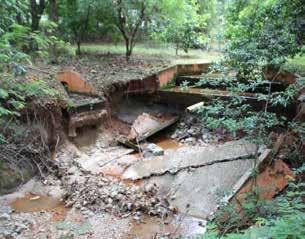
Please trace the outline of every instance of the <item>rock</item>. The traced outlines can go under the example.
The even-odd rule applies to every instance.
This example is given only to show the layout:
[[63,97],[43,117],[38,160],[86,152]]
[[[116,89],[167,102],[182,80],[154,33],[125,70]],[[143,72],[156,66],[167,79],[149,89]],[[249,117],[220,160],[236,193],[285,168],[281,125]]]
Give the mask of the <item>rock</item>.
[[301,94],[298,98],[298,101],[301,102],[305,102],[305,93]]
[[75,174],[78,170],[79,169],[75,166],[73,166],[66,172],[70,175],[71,175]]
[[190,144],[191,144],[196,140],[192,137],[188,138],[186,138],[184,142]]
[[6,213],[4,213],[0,215],[0,221],[5,221],[10,219],[10,215]]
[[151,153],[155,156],[160,156],[164,155],[164,150],[162,148],[155,144],[151,143],[147,145],[145,150],[146,150]]

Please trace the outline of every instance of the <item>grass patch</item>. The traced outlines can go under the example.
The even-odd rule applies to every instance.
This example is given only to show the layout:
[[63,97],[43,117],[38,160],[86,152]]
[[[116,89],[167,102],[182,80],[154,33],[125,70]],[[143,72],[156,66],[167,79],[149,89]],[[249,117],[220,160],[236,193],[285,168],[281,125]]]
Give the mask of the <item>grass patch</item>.
[[285,65],[285,69],[289,71],[298,73],[302,75],[305,75],[305,56],[297,56],[293,58],[288,60],[288,61]]
[[[217,52],[210,52],[204,51],[200,49],[190,49],[187,53],[180,49],[178,57],[175,53],[175,49],[171,45],[167,44],[160,45],[145,43],[139,43],[135,46],[133,54],[139,56],[151,56],[155,57],[166,58],[172,61],[177,64],[186,62],[191,63],[207,62],[214,61],[220,59],[222,55]],[[125,54],[125,46],[123,43],[119,44],[107,44],[102,43],[100,44],[83,44],[81,48],[83,53],[96,54],[105,54],[109,53],[112,54]]]

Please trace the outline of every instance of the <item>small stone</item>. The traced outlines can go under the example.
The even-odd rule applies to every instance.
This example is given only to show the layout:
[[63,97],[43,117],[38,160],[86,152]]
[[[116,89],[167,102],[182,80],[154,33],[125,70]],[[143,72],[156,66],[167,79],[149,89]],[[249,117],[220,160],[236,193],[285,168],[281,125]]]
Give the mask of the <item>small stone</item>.
[[160,156],[164,155],[164,150],[162,148],[155,144],[151,143],[146,146],[146,150],[150,152],[155,156]]
[[133,218],[134,220],[139,221],[142,219],[138,216],[136,214]]
[[138,211],[135,213],[135,217],[136,216],[140,217],[142,214],[140,211]]
[[131,203],[127,203],[127,208],[130,212],[132,210],[134,205]]
[[305,93],[301,94],[298,98],[298,101],[303,102],[305,102]]
[[193,143],[194,142],[194,138],[190,137],[191,138],[187,138],[183,141],[186,143]]
[[0,220],[1,220],[5,221],[10,219],[10,215],[6,213],[4,213],[0,215]]

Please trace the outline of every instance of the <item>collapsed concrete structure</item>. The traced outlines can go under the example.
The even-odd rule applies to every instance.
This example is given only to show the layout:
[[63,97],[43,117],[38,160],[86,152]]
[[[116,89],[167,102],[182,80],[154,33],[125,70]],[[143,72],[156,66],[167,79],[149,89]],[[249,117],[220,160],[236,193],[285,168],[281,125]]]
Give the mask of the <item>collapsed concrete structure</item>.
[[[266,149],[259,153],[259,146],[244,141],[228,142],[224,144],[214,145],[208,144],[204,146],[189,146],[185,145],[174,149],[164,148],[160,156],[154,155],[145,156],[142,152],[144,146],[140,143],[175,123],[186,107],[188,107],[189,112],[215,97],[228,98],[232,97],[224,90],[210,88],[206,89],[193,89],[185,91],[179,88],[179,84],[187,79],[195,83],[200,80],[199,75],[207,71],[209,64],[190,64],[173,66],[145,78],[129,81],[124,84],[113,85],[113,93],[108,93],[111,99],[78,105],[68,111],[75,113],[70,115],[69,128],[70,136],[76,137],[76,128],[88,125],[104,124],[110,118],[114,116],[126,124],[128,134],[125,133],[125,139],[121,139],[122,133],[117,141],[132,149],[127,149],[122,146],[117,146],[101,152],[97,150],[91,155],[81,153],[77,161],[83,170],[90,174],[114,175],[124,181],[141,181],[142,185],[156,184],[167,197],[172,207],[176,208],[179,212],[202,218],[207,219],[216,211],[221,201],[231,199],[245,184],[253,171],[269,156],[270,150]],[[68,73],[59,73],[58,79],[68,84],[67,89],[72,92],[94,95],[87,83],[83,83],[76,89],[75,84]],[[153,106],[156,102],[173,106],[178,105],[181,113],[174,112],[167,120],[160,120],[168,113],[166,109],[153,111]],[[143,97],[139,100],[144,102],[137,110],[133,101],[124,111],[124,102],[135,96]],[[249,92],[242,95],[249,102],[253,105],[259,103],[255,95]],[[274,82],[274,90],[282,90],[284,85]],[[135,150],[140,152],[139,156],[129,155]],[[151,105],[152,109],[144,108],[145,104]],[[287,184],[283,183],[281,189]],[[117,106],[112,106],[114,101]],[[112,96],[115,91],[116,96]],[[77,81],[81,80],[78,76]]]

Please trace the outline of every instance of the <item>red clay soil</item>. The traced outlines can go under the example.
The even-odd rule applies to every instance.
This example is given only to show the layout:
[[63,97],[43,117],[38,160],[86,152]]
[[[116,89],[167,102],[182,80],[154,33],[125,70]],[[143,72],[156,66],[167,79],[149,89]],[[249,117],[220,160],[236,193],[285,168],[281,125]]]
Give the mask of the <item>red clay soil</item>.
[[276,160],[272,165],[267,167],[264,171],[257,176],[256,179],[252,178],[245,184],[235,196],[232,201],[236,203],[238,208],[237,209],[240,213],[242,210],[241,206],[247,195],[248,194],[253,191],[253,187],[254,188],[258,189],[258,200],[271,200],[281,191],[287,186],[289,180],[293,179],[293,174],[289,167],[281,160]]

